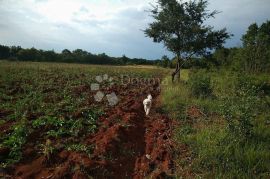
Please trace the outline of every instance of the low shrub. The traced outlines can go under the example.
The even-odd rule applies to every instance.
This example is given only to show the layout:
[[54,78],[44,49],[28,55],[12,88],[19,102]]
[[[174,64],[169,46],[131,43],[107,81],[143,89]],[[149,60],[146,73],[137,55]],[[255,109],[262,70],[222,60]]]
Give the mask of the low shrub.
[[220,111],[224,118],[227,122],[227,127],[231,133],[235,134],[235,137],[242,138],[242,137],[247,138],[252,137],[253,133],[253,124],[262,107],[264,106],[264,103],[258,95],[260,89],[254,85],[252,79],[246,76],[242,76],[237,78],[235,88],[235,92],[233,95],[229,95],[225,97],[224,96],[222,100],[222,104],[220,107]]
[[209,75],[204,71],[199,71],[197,72],[192,73],[188,81],[188,85],[189,85],[191,91],[191,95],[194,95],[196,97],[200,97],[204,98],[208,97],[212,95],[211,79]]

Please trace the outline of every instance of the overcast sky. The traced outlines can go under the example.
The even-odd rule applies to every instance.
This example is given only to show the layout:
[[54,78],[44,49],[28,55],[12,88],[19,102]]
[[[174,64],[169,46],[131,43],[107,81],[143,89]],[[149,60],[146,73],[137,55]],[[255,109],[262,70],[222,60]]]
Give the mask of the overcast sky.
[[[121,56],[124,54],[129,57],[156,59],[165,54],[170,55],[162,44],[153,43],[151,39],[147,38],[141,30],[146,28],[151,19],[145,10],[150,8],[149,2],[155,2],[155,0],[0,0],[0,44],[9,46],[14,45],[18,45],[27,48],[35,47],[39,49],[61,51],[66,48],[72,50],[79,48],[96,54],[104,52],[111,56]],[[241,45],[240,38],[250,24],[256,22],[260,24],[270,19],[270,0],[209,0],[209,4],[208,9],[221,11],[221,13],[216,15],[216,18],[207,22],[212,25],[217,29],[226,27],[228,31],[235,35],[224,45],[228,47]]]

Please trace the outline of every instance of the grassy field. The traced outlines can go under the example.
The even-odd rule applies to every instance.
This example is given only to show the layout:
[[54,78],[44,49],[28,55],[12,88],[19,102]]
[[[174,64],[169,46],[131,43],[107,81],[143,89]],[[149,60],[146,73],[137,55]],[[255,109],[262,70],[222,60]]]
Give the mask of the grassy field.
[[264,74],[251,76],[249,75],[239,74],[221,70],[211,72],[203,70],[194,71],[190,70],[182,70],[182,81],[176,85],[166,81],[163,85],[162,95],[163,108],[171,117],[180,121],[180,125],[175,129],[175,141],[179,146],[179,150],[183,147],[183,143],[189,148],[189,152],[179,152],[176,161],[178,165],[178,177],[185,177],[189,176],[207,178],[270,178],[270,155],[269,151],[270,147],[270,143],[268,139],[270,138],[270,114],[269,110],[270,104],[270,80],[269,76]]

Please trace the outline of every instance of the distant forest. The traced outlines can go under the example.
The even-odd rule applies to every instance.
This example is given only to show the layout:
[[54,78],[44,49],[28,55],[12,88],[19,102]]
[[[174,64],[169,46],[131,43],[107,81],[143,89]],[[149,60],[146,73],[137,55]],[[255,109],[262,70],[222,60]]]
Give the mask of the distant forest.
[[58,62],[73,63],[92,64],[96,64],[119,65],[155,65],[161,62],[158,60],[149,60],[141,58],[129,58],[124,55],[121,57],[110,57],[104,53],[96,55],[81,49],[77,49],[73,51],[67,50],[69,49],[65,49],[60,53],[58,53],[53,50],[39,50],[33,47],[25,49],[19,46],[13,46],[9,47],[9,46],[0,45],[0,59],[3,59],[13,61],[25,61],[48,62]]

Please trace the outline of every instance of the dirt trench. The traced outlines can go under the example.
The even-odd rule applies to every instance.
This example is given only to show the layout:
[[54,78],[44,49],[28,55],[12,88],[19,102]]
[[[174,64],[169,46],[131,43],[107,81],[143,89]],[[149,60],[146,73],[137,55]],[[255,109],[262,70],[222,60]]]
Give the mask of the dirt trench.
[[[169,178],[173,173],[174,166],[173,159],[174,145],[171,139],[172,131],[172,121],[165,115],[160,113],[159,100],[159,85],[154,85],[150,88],[147,86],[136,88],[130,86],[112,90],[122,93],[121,101],[115,108],[108,108],[105,115],[100,117],[99,131],[86,137],[83,143],[89,146],[93,146],[93,151],[90,157],[87,154],[63,150],[56,154],[50,163],[47,162],[44,156],[37,156],[32,160],[27,160],[16,165],[12,171],[7,176],[7,178],[74,178],[119,178]],[[152,108],[149,117],[146,117],[143,108],[142,102],[148,93],[152,93],[154,99]]]

